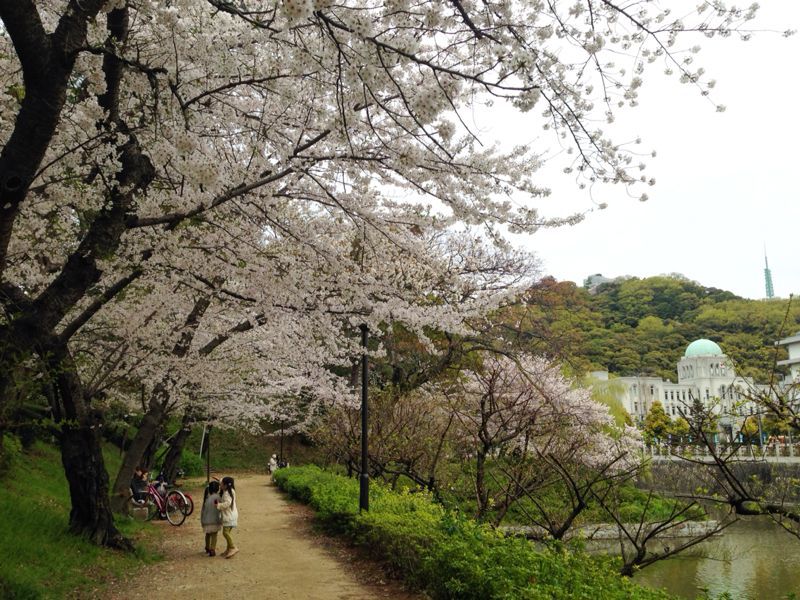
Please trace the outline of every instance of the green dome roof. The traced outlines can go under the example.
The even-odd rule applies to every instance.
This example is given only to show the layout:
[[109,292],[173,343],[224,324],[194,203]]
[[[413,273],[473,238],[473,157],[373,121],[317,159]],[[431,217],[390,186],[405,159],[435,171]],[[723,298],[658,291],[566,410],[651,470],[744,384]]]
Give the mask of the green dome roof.
[[719,345],[712,341],[707,339],[698,339],[688,345],[685,352],[684,357],[709,356],[721,356],[723,353]]

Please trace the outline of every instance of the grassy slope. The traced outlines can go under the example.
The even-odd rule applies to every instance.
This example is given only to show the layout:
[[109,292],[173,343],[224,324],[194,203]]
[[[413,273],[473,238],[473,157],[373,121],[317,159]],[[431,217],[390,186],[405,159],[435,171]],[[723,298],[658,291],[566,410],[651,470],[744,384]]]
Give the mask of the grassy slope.
[[[279,434],[250,434],[246,432],[229,429],[213,428],[211,435],[211,467],[216,471],[232,470],[237,471],[264,471],[271,453],[279,454]],[[284,456],[293,464],[304,464],[318,461],[319,450],[305,444],[300,437],[287,435],[284,440]],[[184,451],[197,457],[203,428],[198,426],[194,428]],[[205,469],[205,458],[202,463]]]
[[[118,522],[121,530],[136,541],[139,550],[131,556],[97,547],[67,531],[70,502],[67,486],[57,448],[39,443],[30,452],[22,453],[8,447],[13,455],[8,471],[0,475],[0,504],[3,508],[3,542],[0,546],[0,598],[41,598],[86,597],[91,591],[102,587],[105,581],[139,569],[146,563],[156,559],[152,551],[156,534],[154,528],[131,522]],[[113,453],[107,453],[109,471],[114,472],[120,458]]]

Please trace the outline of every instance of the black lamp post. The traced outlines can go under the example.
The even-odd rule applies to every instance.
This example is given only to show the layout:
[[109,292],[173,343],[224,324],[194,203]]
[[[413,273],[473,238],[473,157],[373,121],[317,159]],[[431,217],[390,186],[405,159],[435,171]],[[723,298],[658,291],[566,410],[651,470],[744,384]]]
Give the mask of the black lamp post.
[[361,457],[359,509],[365,511],[369,511],[369,485],[368,462],[368,370],[367,354],[368,330],[366,323],[360,326],[361,332],[361,338],[363,351],[362,355],[361,400]]

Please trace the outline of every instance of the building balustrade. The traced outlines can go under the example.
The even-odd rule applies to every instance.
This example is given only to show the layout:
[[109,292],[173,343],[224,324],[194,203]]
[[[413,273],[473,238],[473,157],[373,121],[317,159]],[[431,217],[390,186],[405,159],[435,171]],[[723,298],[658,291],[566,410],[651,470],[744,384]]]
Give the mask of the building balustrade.
[[713,454],[706,445],[682,444],[653,444],[645,446],[644,456],[656,460],[679,460],[683,458],[705,462],[710,462],[713,455],[741,461],[794,462],[800,463],[800,443],[771,443],[759,446],[758,444],[723,444],[714,444],[714,450]]

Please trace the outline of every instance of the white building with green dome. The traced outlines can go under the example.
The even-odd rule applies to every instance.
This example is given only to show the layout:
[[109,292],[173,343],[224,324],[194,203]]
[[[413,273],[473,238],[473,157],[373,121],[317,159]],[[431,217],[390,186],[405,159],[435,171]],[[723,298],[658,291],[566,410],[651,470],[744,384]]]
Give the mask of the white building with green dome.
[[677,365],[677,383],[650,376],[621,377],[613,381],[621,383],[624,390],[621,399],[625,408],[637,423],[642,422],[654,401],[659,400],[670,417],[674,418],[688,412],[697,397],[707,406],[712,406],[716,412],[730,417],[731,422],[735,416],[742,417],[756,413],[756,405],[745,398],[745,391],[768,387],[755,384],[751,379],[738,376],[731,362],[716,342],[706,339],[698,339],[689,344]]

